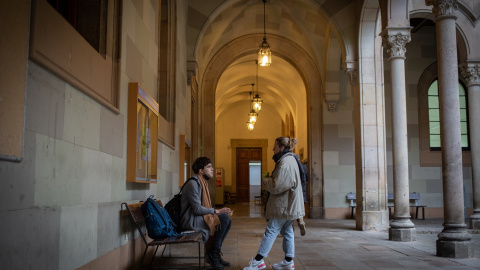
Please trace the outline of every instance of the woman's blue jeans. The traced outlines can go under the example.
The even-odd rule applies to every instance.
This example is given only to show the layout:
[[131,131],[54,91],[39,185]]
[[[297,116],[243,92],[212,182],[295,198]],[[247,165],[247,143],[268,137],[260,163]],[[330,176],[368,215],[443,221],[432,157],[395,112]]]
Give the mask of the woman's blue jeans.
[[262,241],[259,248],[258,254],[264,257],[267,257],[273,245],[273,244],[279,233],[283,236],[283,243],[282,247],[286,257],[294,257],[294,235],[293,228],[292,224],[293,220],[279,219],[269,219]]

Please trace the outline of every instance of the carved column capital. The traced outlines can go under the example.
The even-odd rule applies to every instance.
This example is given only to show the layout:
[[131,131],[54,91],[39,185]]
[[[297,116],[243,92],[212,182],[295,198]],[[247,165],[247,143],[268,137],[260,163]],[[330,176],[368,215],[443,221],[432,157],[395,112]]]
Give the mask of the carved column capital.
[[442,16],[455,16],[455,11],[458,9],[457,0],[425,0],[426,5],[428,6],[432,5],[433,6],[432,11],[436,18]]
[[188,61],[187,64],[187,85],[190,86],[192,82],[192,77],[196,76],[197,69],[198,65],[196,61]]
[[346,68],[345,71],[345,73],[349,76],[351,85],[354,86],[358,85],[359,84],[358,77],[358,69],[354,68]]
[[331,94],[327,93],[323,95],[325,96],[324,97],[325,101],[328,105],[328,111],[333,112],[337,111],[336,110],[336,105],[338,102],[340,98],[340,94]]
[[387,48],[387,53],[389,53],[390,57],[394,57],[405,58],[406,47],[406,43],[410,42],[411,38],[410,35],[402,34],[403,33],[398,33],[396,34],[390,35],[386,34],[382,36],[382,46],[386,48]]
[[466,80],[467,84],[467,86],[476,85],[480,85],[480,63],[463,63],[459,65],[460,75]]

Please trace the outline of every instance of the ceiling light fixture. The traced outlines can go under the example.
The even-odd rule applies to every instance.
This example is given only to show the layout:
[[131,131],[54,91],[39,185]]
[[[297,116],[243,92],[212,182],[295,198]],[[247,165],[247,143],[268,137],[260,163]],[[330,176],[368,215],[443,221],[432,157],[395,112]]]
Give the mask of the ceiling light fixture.
[[265,12],[265,8],[266,0],[263,0],[264,6],[264,35],[262,44],[260,45],[260,49],[258,53],[258,65],[263,66],[270,66],[272,61],[271,56],[271,50],[266,38],[266,31],[265,20],[266,22],[265,16],[266,18]]
[[[257,92],[252,100],[253,109],[257,114],[261,109],[261,108],[263,101],[259,95],[258,90],[258,64],[257,66],[257,72],[256,76],[257,84]],[[252,93],[254,90],[254,84],[252,84]]]
[[249,121],[245,122],[247,123],[247,128],[250,132],[251,131],[255,128],[254,127],[255,124]]
[[[251,108],[249,115],[248,113],[249,117],[249,122],[253,123],[254,124],[256,123],[258,114],[256,113],[254,109],[250,106],[250,110]],[[251,96],[252,92],[250,92],[250,99],[251,101]],[[252,86],[253,88],[253,83]]]

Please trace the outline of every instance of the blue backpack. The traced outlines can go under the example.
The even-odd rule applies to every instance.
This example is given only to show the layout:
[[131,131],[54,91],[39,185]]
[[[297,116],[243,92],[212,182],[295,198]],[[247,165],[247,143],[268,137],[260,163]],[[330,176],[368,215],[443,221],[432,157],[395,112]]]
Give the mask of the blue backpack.
[[145,218],[145,224],[148,232],[148,236],[153,239],[165,238],[167,237],[176,236],[177,234],[175,229],[177,225],[173,222],[168,213],[168,212],[153,199],[154,195],[151,195],[145,202],[141,207],[142,212]]

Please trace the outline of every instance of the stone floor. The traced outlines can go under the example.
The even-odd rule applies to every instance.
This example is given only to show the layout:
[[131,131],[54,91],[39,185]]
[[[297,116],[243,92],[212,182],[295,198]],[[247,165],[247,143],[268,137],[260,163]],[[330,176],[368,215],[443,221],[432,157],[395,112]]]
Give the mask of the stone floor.
[[[295,270],[309,269],[307,270],[319,269],[325,270],[334,269],[480,269],[480,234],[472,234],[474,245],[475,258],[461,259],[455,259],[436,257],[435,242],[438,234],[443,228],[441,219],[411,220],[416,224],[417,234],[417,242],[396,242],[388,240],[388,232],[364,232],[355,230],[355,220],[320,220],[306,219],[307,234],[301,237],[299,231],[295,226]],[[224,269],[243,269],[256,254],[267,222],[262,217],[263,206],[252,203],[229,205],[234,211],[232,228],[224,243],[222,251],[224,259],[231,262],[232,266]],[[161,258],[157,257],[154,262],[154,268],[173,269],[177,266],[181,268],[194,269],[198,267],[198,258],[189,259]],[[265,260],[267,269],[271,269],[271,265],[283,259],[284,255],[281,245],[282,239],[279,235],[269,255]],[[173,246],[171,251],[173,256],[195,256],[198,251],[197,246],[189,244]]]

